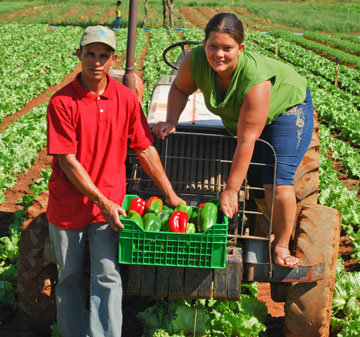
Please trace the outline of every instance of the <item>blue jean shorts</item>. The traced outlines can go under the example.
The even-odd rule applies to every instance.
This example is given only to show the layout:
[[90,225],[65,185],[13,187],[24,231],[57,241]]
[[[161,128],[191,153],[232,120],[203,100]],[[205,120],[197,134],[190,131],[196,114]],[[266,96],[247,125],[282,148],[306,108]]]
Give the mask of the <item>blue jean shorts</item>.
[[[307,89],[305,101],[301,104],[290,108],[282,115],[275,119],[271,124],[266,126],[261,134],[260,138],[271,144],[275,151],[277,160],[276,181],[276,185],[293,185],[294,177],[295,173],[303,158],[310,144],[313,132],[314,122],[314,112],[312,99],[309,89]],[[261,142],[257,142],[255,147],[254,154],[252,161],[257,162],[270,164],[274,164],[274,155],[267,145]],[[268,184],[272,184],[274,180],[274,170],[272,166],[259,167],[261,179],[261,185]],[[257,181],[259,176],[257,174]]]

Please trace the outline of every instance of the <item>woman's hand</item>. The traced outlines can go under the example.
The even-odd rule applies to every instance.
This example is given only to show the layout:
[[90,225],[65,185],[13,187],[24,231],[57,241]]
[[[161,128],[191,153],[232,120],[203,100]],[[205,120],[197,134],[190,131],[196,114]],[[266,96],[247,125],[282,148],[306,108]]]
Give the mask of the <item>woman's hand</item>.
[[158,138],[163,139],[170,134],[174,133],[176,130],[176,125],[170,122],[158,122],[157,124],[152,127],[152,131]]
[[219,199],[220,201],[220,207],[224,214],[229,218],[233,218],[233,217],[236,213],[238,210],[238,192],[227,189],[225,189],[221,194]]

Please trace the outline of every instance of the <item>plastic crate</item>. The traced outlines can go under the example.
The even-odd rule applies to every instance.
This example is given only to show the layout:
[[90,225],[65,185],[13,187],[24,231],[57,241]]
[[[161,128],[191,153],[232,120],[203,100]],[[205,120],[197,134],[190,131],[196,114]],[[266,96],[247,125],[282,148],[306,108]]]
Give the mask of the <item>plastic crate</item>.
[[[119,262],[125,264],[142,265],[184,267],[209,268],[225,268],[226,262],[226,254],[228,227],[228,219],[220,212],[221,223],[216,224],[205,232],[201,233],[190,233],[158,232],[148,231],[144,230],[131,220],[122,218],[121,220],[125,228],[119,231]],[[139,196],[133,195],[127,195],[123,204],[123,208],[128,210],[131,200]]]

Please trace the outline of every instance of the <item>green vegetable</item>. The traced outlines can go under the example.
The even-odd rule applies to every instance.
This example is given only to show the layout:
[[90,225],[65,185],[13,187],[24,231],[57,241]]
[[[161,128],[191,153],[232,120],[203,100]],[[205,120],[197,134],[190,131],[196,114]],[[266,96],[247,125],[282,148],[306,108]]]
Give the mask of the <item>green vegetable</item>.
[[170,232],[170,227],[169,222],[170,224],[170,219],[169,219],[163,223],[161,229],[161,231]]
[[198,209],[198,213],[197,224],[198,232],[203,232],[207,230],[214,225],[217,221],[218,208],[215,204],[211,202],[207,202],[202,206]]
[[196,209],[193,209],[193,211],[190,219],[189,220],[190,223],[193,223],[196,227],[197,223],[197,218],[198,214]]
[[150,231],[160,231],[161,227],[161,221],[159,217],[156,214],[152,213],[146,213],[143,217],[144,229]]
[[134,210],[131,210],[128,212],[127,219],[134,221],[139,227],[144,228],[143,220],[139,213],[138,212]]
[[184,336],[213,336],[224,337],[229,336],[248,337],[250,336],[255,337],[260,335],[260,333],[266,330],[265,322],[267,315],[267,310],[266,305],[255,298],[242,294],[240,301],[225,301],[205,300],[187,301],[183,299],[167,299],[157,298],[155,304],[137,315],[144,327],[144,336],[162,337],[171,336],[177,337]]
[[158,215],[159,219],[160,218],[162,225],[170,218],[173,212],[173,209],[165,205],[164,205],[161,211]]
[[192,215],[193,209],[193,207],[185,204],[183,203],[179,203],[179,205],[175,208],[174,213],[175,211],[179,211],[186,212],[188,215],[188,219],[190,219]]
[[163,202],[160,198],[156,196],[151,196],[153,197],[150,197],[146,204],[146,213],[153,213],[157,215],[160,213],[163,207]]
[[196,228],[194,223],[189,223],[187,224],[186,233],[194,233],[196,232]]

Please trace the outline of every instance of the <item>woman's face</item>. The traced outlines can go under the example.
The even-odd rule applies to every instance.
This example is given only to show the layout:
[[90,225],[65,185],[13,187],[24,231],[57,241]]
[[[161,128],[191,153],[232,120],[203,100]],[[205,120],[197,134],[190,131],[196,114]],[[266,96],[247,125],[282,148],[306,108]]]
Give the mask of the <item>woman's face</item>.
[[226,33],[211,32],[207,41],[203,40],[204,49],[209,63],[214,70],[216,72],[220,75],[230,75],[235,71],[237,64],[238,57],[243,49],[244,45],[243,44],[239,45],[232,36]]

